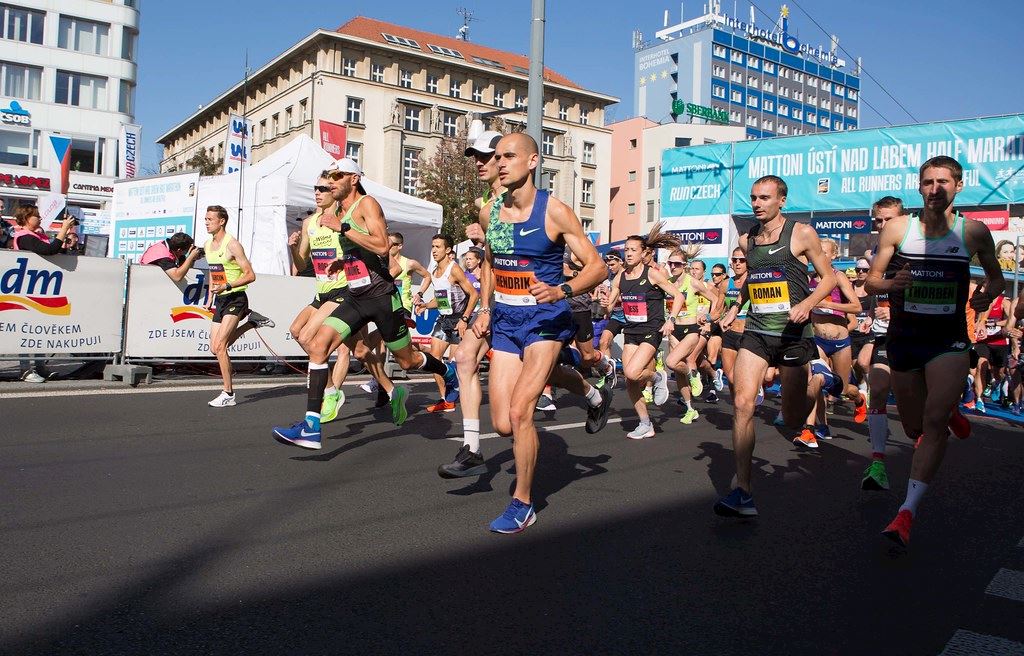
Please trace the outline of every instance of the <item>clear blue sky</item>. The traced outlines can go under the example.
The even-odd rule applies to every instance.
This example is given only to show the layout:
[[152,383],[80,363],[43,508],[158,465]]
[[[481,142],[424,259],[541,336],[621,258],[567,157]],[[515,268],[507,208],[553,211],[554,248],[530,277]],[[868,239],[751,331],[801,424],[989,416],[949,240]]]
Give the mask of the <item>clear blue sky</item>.
[[[145,0],[142,9],[136,120],[144,127],[143,167],[153,169],[159,162],[158,136],[241,79],[246,47],[255,70],[317,28],[335,29],[357,14],[454,37],[461,22],[457,8],[471,9],[477,18],[471,25],[471,41],[523,54],[529,52],[530,0],[512,0],[502,3],[454,0],[327,3],[304,0],[227,2]],[[992,0],[973,4],[950,0],[882,1],[789,0],[791,30],[804,42],[827,44],[827,38],[800,9],[806,10],[820,25],[839,35],[841,48],[864,58],[864,67],[921,122],[1019,112],[1024,110],[1024,88],[1020,73],[1024,58],[1024,44],[1019,31],[1024,19],[1024,5],[1018,0]],[[547,2],[545,63],[582,86],[622,98],[623,102],[609,109],[608,122],[632,116],[633,64],[630,32],[639,28],[648,39],[661,27],[664,9],[670,11],[671,25],[679,21],[680,4],[658,0],[608,1],[554,0]],[[865,75],[862,82],[862,128],[915,122]],[[755,0],[755,5],[775,18],[781,1]],[[698,15],[705,0],[687,1],[687,18]],[[738,1],[740,18],[749,16],[749,3]],[[733,0],[722,0],[722,10],[732,14]],[[771,22],[758,11],[758,24],[766,28]]]

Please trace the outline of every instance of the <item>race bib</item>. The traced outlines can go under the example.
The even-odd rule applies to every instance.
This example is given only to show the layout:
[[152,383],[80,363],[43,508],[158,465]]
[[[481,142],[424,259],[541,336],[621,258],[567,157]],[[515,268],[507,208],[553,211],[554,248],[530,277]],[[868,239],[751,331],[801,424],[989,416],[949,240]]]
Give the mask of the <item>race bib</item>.
[[494,264],[495,296],[496,301],[507,305],[522,306],[537,305],[536,298],[528,291],[535,279],[532,262],[526,257],[495,256],[493,260]]
[[344,269],[349,287],[354,289],[364,287],[369,285],[371,281],[370,274],[365,263],[361,260],[351,257],[344,260]]
[[452,314],[452,306],[450,296],[450,290],[446,289],[435,289],[435,299],[437,303],[437,307],[441,315],[448,315]]
[[906,311],[919,314],[938,315],[953,315],[956,308],[956,300],[957,282],[939,282],[914,280],[912,284],[904,293],[904,306]]
[[987,336],[992,336],[996,335],[1000,332],[1000,328],[996,324],[996,319],[986,319],[985,326]]
[[627,322],[632,323],[643,323],[648,321],[646,296],[641,294],[621,295],[623,312]]
[[337,279],[336,273],[328,273],[328,269],[332,263],[337,259],[337,250],[334,248],[319,248],[310,250],[311,258],[316,279],[322,281],[333,281]]
[[223,286],[228,283],[227,276],[223,264],[210,264],[209,267],[210,283],[219,286]]
[[751,272],[748,277],[748,288],[750,304],[750,312],[757,314],[764,314],[788,312],[791,308],[788,284],[784,272],[780,269],[770,269]]

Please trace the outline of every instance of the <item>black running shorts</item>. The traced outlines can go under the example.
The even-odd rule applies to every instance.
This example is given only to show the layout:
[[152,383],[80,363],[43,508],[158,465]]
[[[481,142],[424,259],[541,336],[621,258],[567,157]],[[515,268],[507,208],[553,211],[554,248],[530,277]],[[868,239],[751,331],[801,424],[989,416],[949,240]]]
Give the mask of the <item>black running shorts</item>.
[[813,337],[785,337],[752,332],[748,330],[744,332],[741,344],[741,348],[752,352],[768,362],[769,366],[779,367],[784,366],[801,366],[808,363],[817,357],[817,350]]
[[229,315],[236,316],[240,319],[245,317],[249,311],[249,306],[246,292],[242,291],[221,295],[217,295],[215,298],[212,321],[214,323],[220,323],[225,315]]

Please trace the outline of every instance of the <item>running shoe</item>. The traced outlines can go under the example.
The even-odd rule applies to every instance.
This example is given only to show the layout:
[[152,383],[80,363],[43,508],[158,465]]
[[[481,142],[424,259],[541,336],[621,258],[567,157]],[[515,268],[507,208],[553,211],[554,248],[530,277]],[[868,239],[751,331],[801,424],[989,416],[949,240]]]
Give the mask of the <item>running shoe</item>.
[[376,400],[374,406],[376,408],[384,407],[390,403],[390,396],[384,388],[378,384],[376,395]]
[[978,398],[975,403],[975,407],[974,409],[977,413],[982,414],[986,414],[987,412],[985,405],[982,399]]
[[715,389],[710,389],[703,399],[706,403],[712,404],[716,404],[719,402],[719,398],[717,394]]
[[[25,382],[38,384],[46,382],[46,378],[45,378],[33,370],[28,370],[20,379]],[[210,405],[213,405],[212,401]]]
[[860,392],[854,413],[854,419],[855,423],[864,423],[867,419],[867,397],[862,393]]
[[764,402],[765,396],[763,386],[759,386],[758,392],[755,399],[755,403],[758,407]]
[[656,354],[655,363],[656,371],[664,371],[665,368],[664,365],[663,355],[660,349]]
[[990,383],[984,388],[982,396],[985,398],[991,398],[991,395],[993,391],[993,387],[992,383]]
[[681,423],[689,425],[699,418],[699,414],[696,410],[691,407],[688,411],[684,413],[680,420]]
[[669,399],[669,393],[667,377],[664,371],[656,371],[653,382],[653,400],[656,405],[661,406]]
[[450,463],[441,465],[438,469],[438,473],[440,477],[447,479],[476,476],[486,473],[487,467],[481,452],[475,453],[471,451],[469,445],[464,444],[459,450],[454,460]]
[[321,441],[320,420],[314,417],[308,417],[287,428],[275,427],[273,433],[276,440],[283,444],[309,449],[317,450],[321,449]]
[[[444,398],[447,399],[457,394],[459,387],[459,382],[455,365],[452,363],[448,363],[446,372],[443,377],[445,388]],[[458,398],[456,395],[454,398]]]
[[391,407],[392,419],[393,423],[397,426],[401,426],[406,421],[408,414],[406,403],[409,393],[406,386],[395,385],[389,401]]
[[831,440],[833,436],[830,431],[830,427],[826,424],[819,424],[815,425],[813,431],[816,438],[819,439]]
[[[426,410],[430,413],[439,413],[452,412],[456,409],[456,405],[440,398],[436,403],[430,406]],[[396,391],[398,388],[396,385]]]
[[992,403],[993,402],[999,402],[1001,398],[1001,383],[997,383],[993,385],[992,384],[990,393],[988,395]]
[[720,516],[737,517],[756,517],[758,514],[752,495],[746,492],[741,488],[737,487],[715,504],[713,508],[715,514]]
[[793,442],[798,445],[813,449],[817,449],[819,445],[818,444],[817,439],[811,427],[805,426],[802,431],[797,437],[793,438]]
[[974,399],[973,398],[969,401],[965,401],[963,404],[964,407],[970,410],[974,410],[975,409],[976,403]]
[[602,388],[607,387],[614,388],[617,384],[617,370],[616,361],[609,359],[605,359],[606,371],[596,384],[597,387]]
[[360,389],[361,389],[368,394],[374,394],[378,391],[379,385],[376,379],[372,378],[367,382],[360,385]]
[[773,421],[773,425],[779,427],[785,427],[785,420],[781,408],[776,416]]
[[526,504],[517,499],[513,498],[504,513],[493,521],[491,523],[489,527],[492,532],[507,534],[517,533],[532,525],[536,519],[536,515],[532,504]]
[[337,418],[340,407],[345,403],[345,396],[343,391],[340,389],[333,393],[325,393],[320,412],[321,418],[321,423],[327,423],[333,421]]
[[230,407],[236,405],[235,395],[222,390],[218,397],[208,402],[208,405],[212,407]]
[[699,398],[703,391],[703,384],[700,377],[699,373],[691,373],[689,382],[692,395]]
[[588,407],[585,431],[590,434],[596,433],[603,429],[607,423],[613,395],[611,390],[607,388],[600,388],[599,392],[601,396],[601,403],[595,407]]
[[1022,403],[1017,403],[1015,404],[1011,404],[1010,409],[1011,414],[1015,416],[1020,416],[1022,413]]
[[645,403],[649,404],[653,403],[653,394],[651,388],[645,388],[642,393],[642,396],[645,402]]
[[257,328],[274,328],[276,325],[272,319],[253,310],[250,310],[247,316],[247,320]]
[[554,411],[558,408],[554,403],[552,397],[545,394],[542,394],[538,399],[538,401],[536,405],[536,409],[542,411]]
[[958,408],[954,408],[949,421],[948,426],[953,435],[960,439],[965,439],[969,437],[971,433],[971,424],[963,415]]
[[903,508],[881,534],[905,548],[909,545],[909,538],[913,520],[913,516],[910,510]]
[[634,430],[627,434],[627,438],[637,440],[654,437],[655,433],[652,423],[641,423]]
[[975,396],[973,386],[974,379],[972,375],[968,375],[964,391],[962,397],[964,405],[974,402]]
[[887,472],[883,461],[874,460],[864,472],[861,484],[861,489],[867,491],[880,491],[889,490],[890,488]]
[[723,391],[724,387],[724,377],[723,370],[719,368],[715,370],[713,382],[713,386],[717,392]]

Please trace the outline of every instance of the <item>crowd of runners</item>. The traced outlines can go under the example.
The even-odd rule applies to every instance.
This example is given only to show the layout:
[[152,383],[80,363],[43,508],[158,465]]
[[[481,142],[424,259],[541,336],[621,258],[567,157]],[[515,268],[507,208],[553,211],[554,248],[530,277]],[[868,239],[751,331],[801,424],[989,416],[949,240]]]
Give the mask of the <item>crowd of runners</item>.
[[[755,442],[755,408],[776,388],[782,405],[774,423],[792,429],[797,448],[814,448],[831,437],[827,415],[845,405],[870,436],[871,461],[859,484],[864,491],[889,490],[885,461],[891,396],[907,437],[916,444],[905,500],[884,534],[906,547],[916,511],[944,456],[948,437],[968,438],[971,426],[958,409],[961,402],[978,413],[995,402],[1020,415],[1023,392],[1015,353],[1024,304],[1008,297],[991,235],[983,223],[965,220],[953,207],[964,176],[959,162],[948,157],[933,157],[920,167],[921,212],[908,214],[897,197],[880,198],[871,209],[880,240],[872,258],[858,258],[851,276],[834,268],[839,245],[783,215],[788,189],[781,177],[765,176],[753,183],[750,198],[756,222],[724,263],[707,269],[698,249],[656,226],[646,235],[629,236],[622,247],[599,255],[572,209],[533,183],[539,148],[527,134],[486,132],[468,144],[484,191],[463,243],[440,233],[433,238],[428,266],[402,255],[404,237],[389,230],[380,204],[363,190],[359,165],[346,158],[324,171],[314,187],[317,209],[288,242],[296,268],[311,265],[316,279],[313,300],[291,322],[290,332],[309,356],[306,408],[297,422],[272,429],[278,442],[308,449],[321,449],[325,425],[339,417],[350,356],[361,360],[374,379],[365,387],[400,427],[409,417],[407,386],[393,384],[386,373],[387,352],[401,369],[434,374],[438,396],[427,412],[462,411],[462,443],[453,461],[437,468],[442,478],[479,476],[488,470],[481,444],[482,366],[486,364],[491,423],[497,434],[513,438],[516,480],[511,502],[489,527],[497,533],[518,533],[536,520],[530,492],[539,448],[534,412],[554,409],[553,387],[584,398],[588,434],[604,429],[620,373],[637,422],[625,436],[636,441],[656,436],[651,408],[688,424],[700,421],[700,404],[715,404],[728,386],[734,415],[735,488],[713,506],[718,516],[756,517],[751,466]],[[255,278],[239,244],[225,234],[222,208],[209,209],[207,258],[214,252],[219,271],[211,288],[219,356],[253,320],[237,325],[249,312],[242,289]],[[439,312],[428,349],[413,344],[414,316],[433,308]],[[211,405],[234,405],[229,362],[222,362],[226,389]],[[981,265],[984,277],[971,281],[971,262]],[[621,333],[621,357],[615,358],[614,342]],[[271,322],[257,314],[256,327]]]

